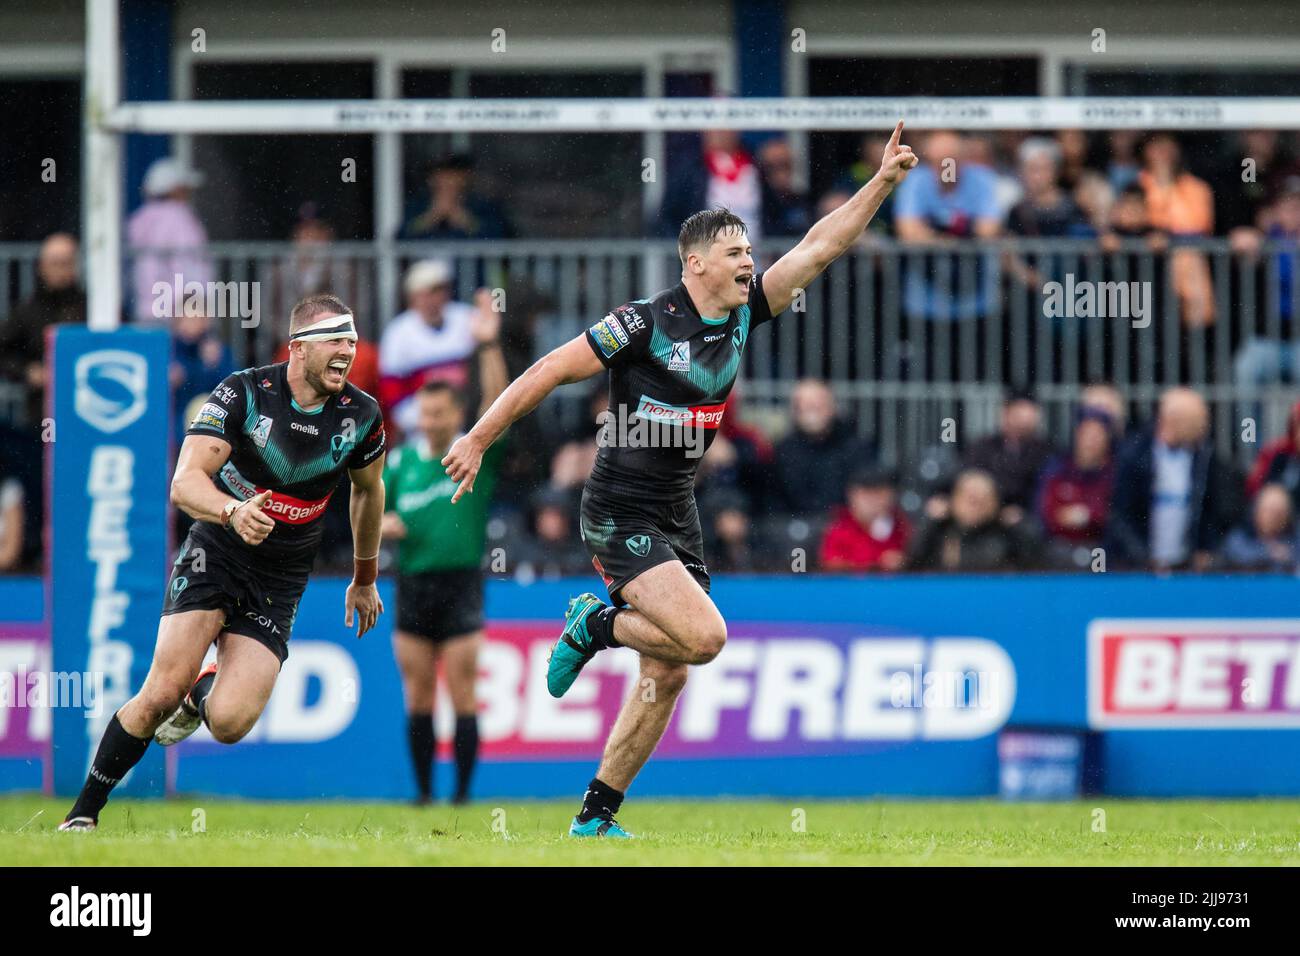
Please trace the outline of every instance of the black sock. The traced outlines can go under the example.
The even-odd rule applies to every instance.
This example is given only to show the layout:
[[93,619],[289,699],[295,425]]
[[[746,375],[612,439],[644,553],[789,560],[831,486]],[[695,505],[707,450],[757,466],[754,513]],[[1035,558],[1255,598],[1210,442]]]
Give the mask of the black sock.
[[206,725],[205,702],[211,691],[216,678],[216,673],[212,672],[204,675],[196,682],[189,695],[191,702]]
[[593,644],[597,649],[602,649],[620,646],[614,636],[614,617],[624,609],[616,607],[606,607],[588,617],[586,623],[587,629],[592,638]]
[[132,735],[123,728],[115,713],[105,730],[86,781],[67,819],[75,817],[88,817],[96,821],[112,790],[127,772],[139,762],[148,747],[151,737],[142,739]]
[[463,715],[456,718],[454,749],[457,777],[456,800],[461,801],[468,799],[471,780],[478,756],[479,740],[478,721],[476,715]]
[[610,787],[597,778],[593,778],[585,794],[582,809],[578,817],[579,823],[585,823],[597,817],[606,819],[614,816],[621,807],[625,794]]
[[412,762],[415,774],[418,792],[421,798],[431,798],[432,792],[435,739],[432,713],[408,715],[408,738]]

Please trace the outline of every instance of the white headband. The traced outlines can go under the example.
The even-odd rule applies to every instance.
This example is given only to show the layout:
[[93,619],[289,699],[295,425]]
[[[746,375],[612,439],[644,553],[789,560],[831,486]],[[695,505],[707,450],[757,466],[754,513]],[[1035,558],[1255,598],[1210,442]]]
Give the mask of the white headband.
[[353,316],[349,313],[338,315],[326,316],[290,335],[290,341],[324,341],[345,338],[354,341],[358,339],[354,324]]

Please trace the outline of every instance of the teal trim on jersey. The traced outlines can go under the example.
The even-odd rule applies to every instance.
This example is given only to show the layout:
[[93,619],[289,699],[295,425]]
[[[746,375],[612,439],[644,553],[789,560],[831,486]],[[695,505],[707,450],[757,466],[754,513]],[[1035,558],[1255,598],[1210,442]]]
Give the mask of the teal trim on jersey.
[[[739,323],[732,337],[733,350],[725,361],[715,369],[702,368],[693,358],[687,370],[676,374],[683,374],[707,396],[720,396],[732,386],[738,372],[741,357],[747,337],[750,320],[750,310],[747,304],[737,310]],[[649,353],[666,369],[669,363],[673,341],[656,325],[653,329]]]
[[301,407],[291,395],[291,407],[295,410],[306,415],[317,415],[323,412],[328,403],[328,399],[317,408],[313,410],[308,410]]
[[335,459],[332,448],[316,458],[296,465],[290,462],[281,449],[270,440],[260,451],[261,460],[274,474],[277,485],[290,485],[311,480],[338,467],[367,436],[377,420],[376,416],[358,433],[359,437],[351,444],[341,448],[339,458]]
[[701,321],[707,324],[712,325],[725,324],[731,316],[727,315],[717,318],[706,317],[701,314]]
[[255,398],[255,393],[247,378],[242,379],[244,385],[246,398],[246,414],[243,431],[247,435],[251,435],[258,421],[258,416]]

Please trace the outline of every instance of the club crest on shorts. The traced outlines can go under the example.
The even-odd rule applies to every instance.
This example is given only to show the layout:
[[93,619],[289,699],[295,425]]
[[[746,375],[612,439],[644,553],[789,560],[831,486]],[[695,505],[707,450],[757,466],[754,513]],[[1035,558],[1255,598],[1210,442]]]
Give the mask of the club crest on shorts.
[[170,589],[172,600],[176,600],[179,596],[188,586],[188,579],[184,576],[178,576],[172,580]]
[[641,534],[633,536],[626,539],[626,545],[631,552],[639,557],[644,557],[649,554],[651,546],[651,541],[648,535]]
[[667,369],[671,371],[690,371],[690,341],[672,342]]

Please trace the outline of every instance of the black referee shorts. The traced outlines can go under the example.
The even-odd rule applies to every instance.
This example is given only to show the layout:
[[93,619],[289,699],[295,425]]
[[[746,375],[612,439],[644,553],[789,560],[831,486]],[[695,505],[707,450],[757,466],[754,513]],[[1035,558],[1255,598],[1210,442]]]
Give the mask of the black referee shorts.
[[398,575],[396,580],[397,628],[436,643],[480,630],[484,623],[484,574],[479,568],[432,571]]

